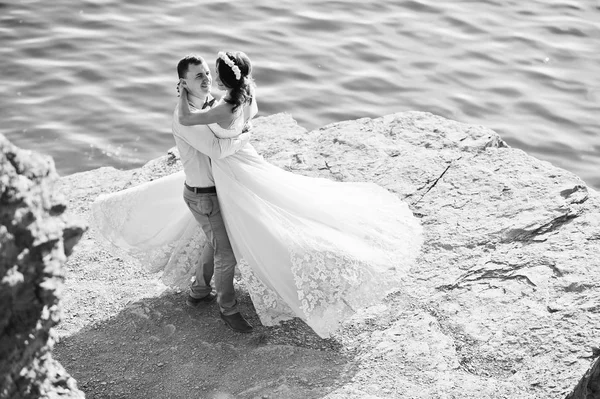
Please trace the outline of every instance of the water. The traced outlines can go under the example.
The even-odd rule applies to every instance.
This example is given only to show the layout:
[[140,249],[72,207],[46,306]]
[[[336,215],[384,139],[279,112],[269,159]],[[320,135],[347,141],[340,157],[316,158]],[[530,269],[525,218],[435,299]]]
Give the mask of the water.
[[0,131],[17,145],[52,155],[62,175],[109,165],[121,168],[134,168],[162,154],[175,143],[170,135],[170,119],[176,100],[176,62],[184,55],[195,52],[205,57],[213,70],[216,53],[222,49],[245,51],[253,61],[261,116],[286,111],[309,130],[334,122],[411,110],[428,111],[458,121],[488,126],[498,132],[510,145],[579,174],[590,186],[600,187],[600,3],[592,0],[479,0],[382,0],[375,2],[308,0],[206,1],[24,0],[0,3]]

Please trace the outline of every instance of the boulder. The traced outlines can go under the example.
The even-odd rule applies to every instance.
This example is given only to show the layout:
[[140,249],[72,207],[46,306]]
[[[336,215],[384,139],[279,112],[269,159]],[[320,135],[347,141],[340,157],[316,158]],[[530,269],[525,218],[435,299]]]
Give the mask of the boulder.
[[20,149],[11,144],[4,136],[0,135],[0,363],[0,399],[47,398],[84,398],[83,393],[78,389],[75,381],[51,355],[55,339],[54,327],[60,322],[62,316],[60,299],[64,276],[63,264],[86,229],[81,223],[65,217],[66,200],[53,191],[53,184],[58,179],[53,160],[49,157]]
[[585,374],[595,355],[592,348],[600,343],[600,196],[576,175],[509,147],[492,129],[459,123],[427,113],[411,112],[331,124],[308,133],[283,114],[256,120],[255,146],[269,161],[297,173],[346,181],[373,181],[407,201],[424,226],[425,240],[420,256],[404,285],[384,304],[348,320],[339,338],[357,353],[360,369],[351,383],[326,397],[331,398],[393,397],[414,398],[564,398]]
[[[598,376],[594,363],[600,338],[600,196],[577,176],[508,146],[495,132],[482,126],[466,125],[427,113],[405,112],[374,119],[367,118],[331,124],[309,132],[297,125],[288,113],[256,118],[252,143],[269,162],[296,173],[345,181],[371,181],[383,186],[407,202],[424,227],[425,240],[419,258],[402,285],[383,302],[349,319],[335,338],[353,356],[357,366],[353,379],[327,394],[328,399],[369,398],[565,398],[599,398],[584,395],[599,384],[584,378]],[[72,205],[84,217],[91,202],[99,192],[111,192],[173,172],[181,167],[175,151],[130,172],[105,168],[64,177],[62,185],[77,201]],[[575,389],[581,379],[585,389]]]

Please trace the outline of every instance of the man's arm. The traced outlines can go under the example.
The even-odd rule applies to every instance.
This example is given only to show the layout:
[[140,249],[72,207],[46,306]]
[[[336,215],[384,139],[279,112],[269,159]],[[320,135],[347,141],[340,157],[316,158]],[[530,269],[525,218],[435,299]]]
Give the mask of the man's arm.
[[251,133],[247,131],[237,136],[232,138],[225,139],[217,138],[213,133],[213,153],[214,155],[210,157],[216,159],[221,159],[234,154],[244,147],[249,141],[251,137]]
[[227,156],[234,154],[246,145],[250,139],[251,135],[249,132],[245,132],[233,138],[221,139],[215,136],[208,126],[182,126],[177,124],[177,112],[175,112],[172,128],[173,134],[182,139],[197,150],[205,154],[214,159],[221,159]]

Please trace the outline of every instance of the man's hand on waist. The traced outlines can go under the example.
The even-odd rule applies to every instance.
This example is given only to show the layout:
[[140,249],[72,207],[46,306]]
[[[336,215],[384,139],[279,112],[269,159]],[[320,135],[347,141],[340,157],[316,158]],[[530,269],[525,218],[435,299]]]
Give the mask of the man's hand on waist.
[[250,120],[246,122],[242,130],[242,133],[247,132],[251,130],[252,130],[253,126],[252,122]]
[[244,132],[237,136],[236,138],[245,144],[250,140],[252,135],[251,132],[247,131],[244,131]]

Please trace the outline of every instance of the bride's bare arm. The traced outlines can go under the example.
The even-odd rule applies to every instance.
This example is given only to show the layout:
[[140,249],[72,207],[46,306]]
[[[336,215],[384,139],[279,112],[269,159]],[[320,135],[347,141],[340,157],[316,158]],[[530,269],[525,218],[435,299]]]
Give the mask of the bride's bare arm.
[[189,107],[187,94],[187,90],[181,88],[178,104],[179,111],[178,119],[179,123],[185,126],[200,125],[205,125],[213,123],[223,124],[227,125],[232,119],[231,105],[223,102],[205,112],[192,112]]

